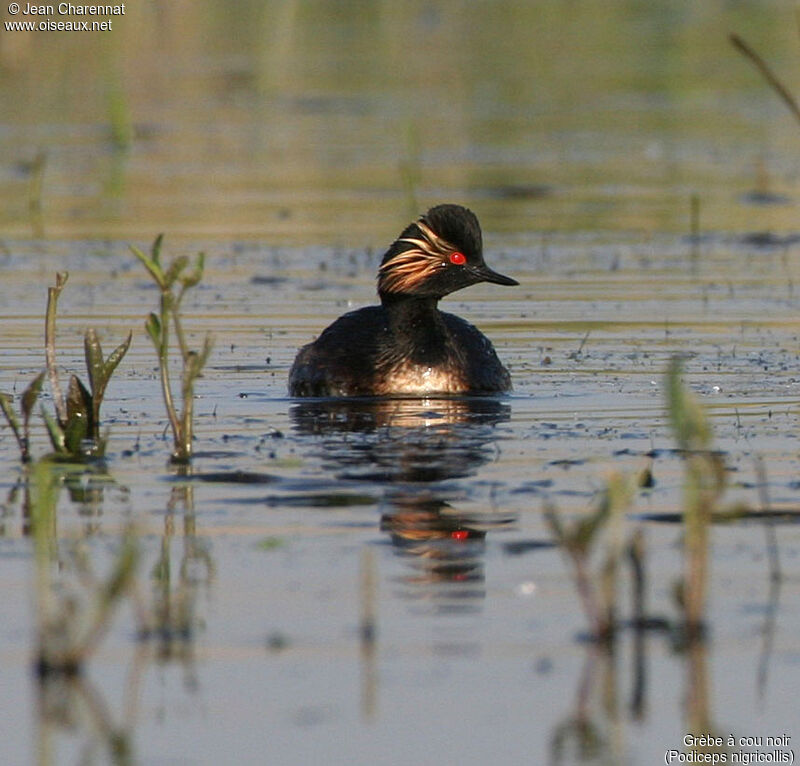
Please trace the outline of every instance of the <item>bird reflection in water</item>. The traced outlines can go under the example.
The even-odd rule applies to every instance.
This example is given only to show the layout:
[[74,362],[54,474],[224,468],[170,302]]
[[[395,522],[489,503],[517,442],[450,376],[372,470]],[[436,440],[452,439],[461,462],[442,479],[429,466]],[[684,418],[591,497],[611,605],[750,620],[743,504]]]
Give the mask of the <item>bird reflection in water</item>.
[[463,513],[452,507],[449,503],[435,497],[401,495],[388,499],[391,510],[382,516],[381,529],[389,534],[398,554],[405,557],[414,573],[401,579],[408,589],[404,595],[410,598],[417,598],[423,595],[418,586],[426,586],[426,595],[434,598],[439,611],[465,611],[473,601],[484,597],[484,566],[485,538],[488,531],[500,528],[513,522],[515,517],[494,512],[478,513]]
[[338,479],[384,486],[384,509],[379,528],[388,534],[392,544],[414,572],[403,579],[408,598],[433,598],[441,610],[464,610],[483,597],[485,539],[487,532],[512,524],[516,517],[493,510],[462,511],[457,508],[458,498],[474,494],[474,489],[462,483],[496,455],[497,425],[510,419],[510,405],[504,400],[485,397],[460,397],[456,398],[330,399],[303,400],[291,408],[297,434],[316,437],[316,456]]

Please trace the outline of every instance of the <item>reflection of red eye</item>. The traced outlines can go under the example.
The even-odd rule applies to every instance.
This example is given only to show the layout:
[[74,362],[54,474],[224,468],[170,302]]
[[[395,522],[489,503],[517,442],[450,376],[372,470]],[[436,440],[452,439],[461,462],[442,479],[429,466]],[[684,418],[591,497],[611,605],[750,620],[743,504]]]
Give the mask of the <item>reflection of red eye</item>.
[[449,259],[452,264],[457,265],[461,265],[465,264],[467,259],[463,253],[457,251],[450,254]]

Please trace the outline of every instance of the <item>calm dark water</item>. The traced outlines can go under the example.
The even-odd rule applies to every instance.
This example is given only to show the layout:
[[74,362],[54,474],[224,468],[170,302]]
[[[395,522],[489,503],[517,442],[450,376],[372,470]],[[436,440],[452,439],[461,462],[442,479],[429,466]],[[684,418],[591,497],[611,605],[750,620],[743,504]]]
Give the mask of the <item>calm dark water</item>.
[[[796,511],[796,336],[785,315],[795,299],[772,278],[796,249],[750,249],[720,240],[706,245],[709,257],[691,274],[688,248],[680,237],[636,246],[565,236],[544,248],[523,248],[498,235],[490,239],[494,265],[522,281],[519,290],[475,288],[448,301],[450,308],[480,323],[514,372],[515,392],[501,399],[328,402],[290,400],[284,390],[294,349],[347,306],[371,301],[374,255],[321,248],[239,247],[208,242],[209,273],[186,309],[193,336],[213,330],[218,346],[197,391],[197,454],[191,478],[181,479],[165,466],[169,447],[154,358],[140,320],[157,296],[120,244],[15,242],[5,261],[3,389],[18,391],[41,365],[42,285],[57,268],[69,267],[70,279],[60,303],[59,345],[64,369],[82,368],[82,328],[95,324],[108,348],[132,326],[135,343],[111,384],[104,410],[112,434],[105,480],[85,478],[61,490],[58,542],[64,559],[82,538],[101,570],[129,518],[139,527],[144,558],[137,587],[147,595],[155,566],[169,550],[175,591],[192,603],[192,638],[187,642],[137,645],[134,613],[125,607],[88,670],[87,686],[71,692],[68,715],[37,704],[30,672],[32,563],[20,503],[6,502],[0,555],[5,592],[4,685],[29,712],[25,719],[3,706],[9,746],[24,761],[39,746],[61,759],[95,742],[96,714],[84,698],[100,695],[112,728],[127,732],[137,761],[259,761],[266,749],[277,762],[434,757],[479,762],[493,756],[512,763],[535,753],[574,752],[589,723],[599,742],[576,761],[650,762],[684,734],[686,694],[700,694],[703,714],[735,733],[793,730],[797,526],[776,521],[783,581],[771,586],[767,528],[753,521],[714,527],[710,624],[713,637],[699,658],[675,653],[663,633],[646,634],[642,646],[625,633],[613,661],[577,639],[586,626],[569,574],[541,514],[550,504],[567,513],[589,509],[611,473],[652,470],[656,486],[639,493],[618,535],[642,529],[647,544],[648,602],[654,615],[675,616],[670,589],[680,570],[680,527],[640,519],[681,510],[682,467],[665,420],[663,373],[670,354],[688,351],[687,379],[708,407],[731,474],[725,502],[760,507],[756,457],[763,458],[773,507]],[[365,561],[371,562],[376,643],[365,649],[359,641]],[[758,267],[717,290],[706,270],[748,261]],[[3,431],[4,494],[18,477],[15,443]],[[47,451],[43,428],[35,424],[35,453]],[[630,613],[627,576],[620,594],[620,610]]]
[[[798,375],[796,198],[798,127],[725,38],[733,30],[748,37],[790,82],[799,44],[789,3],[413,3],[405,4],[243,3],[239,9],[211,2],[133,6],[110,37],[2,33],[4,118],[0,122],[0,390],[19,393],[42,366],[45,293],[57,270],[71,272],[59,305],[58,344],[61,369],[83,373],[82,332],[95,325],[107,352],[133,328],[133,345],[109,386],[102,412],[111,434],[105,473],[64,476],[58,502],[58,573],[73,588],[76,546],[103,575],[128,521],[136,525],[142,550],[135,599],[126,600],[80,683],[38,686],[29,666],[35,634],[34,565],[20,498],[11,494],[21,474],[10,430],[0,429],[0,588],[0,735],[4,762],[257,763],[661,763],[687,732],[796,737],[798,666]],[[520,288],[476,287],[448,298],[445,307],[480,326],[513,372],[514,394],[496,399],[319,402],[288,399],[285,379],[295,351],[343,311],[374,301],[374,272],[382,252],[412,213],[443,200],[469,203],[483,222],[488,263],[521,281]],[[713,526],[708,643],[681,653],[665,633],[625,631],[610,658],[581,639],[587,624],[568,568],[541,513],[552,505],[567,517],[591,509],[610,476],[652,471],[654,486],[640,490],[609,539],[623,546],[637,529],[645,536],[649,615],[674,618],[673,586],[681,570],[682,527],[668,520],[682,508],[683,466],[665,417],[663,372],[674,353],[686,355],[686,380],[708,411],[729,477],[723,505],[783,511],[771,524],[752,518]],[[158,297],[126,246],[143,245],[165,230],[165,256],[207,252],[204,282],[186,298],[186,326],[195,345],[212,331],[216,347],[196,392],[196,458],[187,477],[166,466],[169,447],[154,354],[142,324]],[[181,630],[137,642],[137,606],[164,603]],[[632,615],[630,578],[624,557],[618,599],[622,617]],[[691,195],[700,198],[700,238],[689,238]],[[34,454],[48,450],[44,428],[35,416]],[[364,613],[374,627],[374,642],[364,641]]]

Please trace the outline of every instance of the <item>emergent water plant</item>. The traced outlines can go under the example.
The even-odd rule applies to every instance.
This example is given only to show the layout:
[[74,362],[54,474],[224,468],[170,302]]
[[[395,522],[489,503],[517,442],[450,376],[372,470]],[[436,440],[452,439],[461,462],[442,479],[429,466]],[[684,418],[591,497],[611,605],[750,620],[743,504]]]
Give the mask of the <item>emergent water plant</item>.
[[668,416],[677,442],[685,461],[683,512],[684,524],[684,573],[676,588],[677,601],[683,612],[686,641],[690,643],[702,637],[705,629],[704,619],[709,576],[709,531],[713,513],[725,489],[726,473],[722,455],[712,449],[713,433],[703,408],[691,392],[682,382],[683,363],[679,356],[671,359],[666,378]]
[[10,394],[0,393],[0,406],[13,432],[19,446],[22,463],[27,463],[31,461],[30,450],[30,417],[41,390],[45,376],[45,372],[40,372],[28,386],[22,394],[20,405],[20,413],[23,418],[21,424],[14,411],[12,405],[13,398]]
[[[180,309],[183,298],[187,290],[195,286],[201,281],[204,267],[204,253],[199,253],[191,271],[186,271],[190,260],[185,256],[178,257],[165,269],[160,260],[163,235],[159,235],[155,240],[148,255],[132,245],[131,249],[161,290],[159,312],[152,312],[145,323],[146,330],[154,345],[158,358],[163,398],[173,435],[174,447],[171,461],[178,463],[188,463],[192,457],[194,384],[206,363],[213,345],[210,335],[206,335],[201,351],[190,350],[183,329]],[[183,407],[180,415],[175,405],[169,371],[170,343],[170,325],[174,328],[182,360],[181,391]]]
[[56,284],[48,289],[48,297],[45,326],[45,346],[46,370],[35,377],[22,394],[20,407],[21,423],[13,411],[10,394],[0,394],[0,406],[17,440],[23,462],[30,462],[30,417],[40,393],[45,376],[49,378],[55,409],[55,419],[42,407],[41,411],[56,457],[69,460],[79,460],[89,457],[103,457],[108,435],[101,434],[100,408],[111,376],[127,352],[132,338],[131,333],[108,357],[104,357],[100,341],[94,328],[87,329],[84,338],[84,350],[90,389],[74,373],[70,377],[66,397],[62,393],[56,360],[56,319],[58,298],[68,279],[68,272],[56,274]]

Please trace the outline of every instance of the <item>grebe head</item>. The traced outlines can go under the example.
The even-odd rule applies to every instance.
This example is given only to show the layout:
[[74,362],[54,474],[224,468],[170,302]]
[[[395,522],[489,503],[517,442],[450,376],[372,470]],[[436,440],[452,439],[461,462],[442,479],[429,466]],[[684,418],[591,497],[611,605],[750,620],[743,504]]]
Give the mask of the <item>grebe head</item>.
[[476,216],[469,210],[459,205],[443,204],[432,208],[416,221],[408,226],[389,248],[383,258],[378,275],[378,292],[382,300],[414,296],[440,298],[452,292],[482,281],[505,285],[519,285],[517,281],[493,271],[485,263],[483,258],[481,229]]

